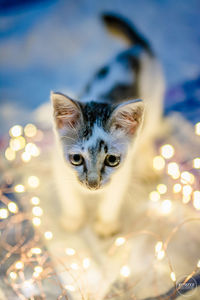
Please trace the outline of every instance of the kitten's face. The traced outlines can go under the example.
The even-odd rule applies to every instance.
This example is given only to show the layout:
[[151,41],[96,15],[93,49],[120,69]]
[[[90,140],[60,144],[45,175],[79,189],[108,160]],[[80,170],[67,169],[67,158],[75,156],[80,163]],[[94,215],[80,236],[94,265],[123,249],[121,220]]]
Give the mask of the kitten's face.
[[56,126],[60,139],[63,150],[64,157],[66,162],[76,173],[78,182],[90,190],[96,190],[104,187],[112,179],[112,175],[119,170],[127,156],[129,145],[133,143],[142,122],[143,110],[143,103],[140,101],[129,101],[123,104],[116,106],[109,105],[111,104],[90,102],[82,104],[67,97],[61,94],[53,93],[52,98],[54,109],[54,114]]

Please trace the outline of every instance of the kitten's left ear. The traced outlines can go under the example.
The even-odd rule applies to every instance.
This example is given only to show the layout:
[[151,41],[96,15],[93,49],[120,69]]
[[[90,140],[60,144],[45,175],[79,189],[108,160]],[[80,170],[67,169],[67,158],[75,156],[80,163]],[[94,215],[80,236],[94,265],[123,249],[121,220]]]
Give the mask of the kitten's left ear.
[[68,97],[60,93],[57,93],[51,92],[51,99],[54,111],[54,117],[57,129],[61,129],[65,127],[67,129],[73,129],[77,127],[81,120],[82,116],[81,110],[79,104],[75,101]]
[[138,99],[136,100],[131,100],[118,105],[114,110],[111,116],[110,121],[110,129],[113,130],[120,130],[124,132],[126,134],[130,136],[134,135],[140,127],[142,125],[144,112],[144,104],[142,100]]

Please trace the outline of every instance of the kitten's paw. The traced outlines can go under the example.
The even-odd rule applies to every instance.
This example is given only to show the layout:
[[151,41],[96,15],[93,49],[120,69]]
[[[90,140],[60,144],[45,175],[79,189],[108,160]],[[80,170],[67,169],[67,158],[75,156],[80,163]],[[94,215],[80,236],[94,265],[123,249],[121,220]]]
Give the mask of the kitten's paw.
[[61,217],[60,222],[61,226],[67,231],[74,232],[78,230],[83,226],[85,219],[85,215],[74,216],[70,215],[65,215]]
[[94,228],[97,234],[102,237],[108,237],[118,233],[120,229],[120,223],[118,221],[108,222],[104,222],[100,220],[97,220],[94,225]]

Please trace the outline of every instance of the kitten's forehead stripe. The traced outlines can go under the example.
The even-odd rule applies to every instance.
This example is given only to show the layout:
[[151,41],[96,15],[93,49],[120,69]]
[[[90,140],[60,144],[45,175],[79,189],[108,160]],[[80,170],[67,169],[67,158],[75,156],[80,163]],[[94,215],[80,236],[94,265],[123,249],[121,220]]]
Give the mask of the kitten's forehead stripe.
[[93,102],[93,101],[88,103],[82,104],[80,104],[82,110],[84,121],[83,128],[81,128],[82,135],[85,139],[89,139],[92,134],[93,130],[95,124],[104,129],[105,129],[106,125],[107,122],[114,108],[114,106],[112,106],[106,103],[101,103]]

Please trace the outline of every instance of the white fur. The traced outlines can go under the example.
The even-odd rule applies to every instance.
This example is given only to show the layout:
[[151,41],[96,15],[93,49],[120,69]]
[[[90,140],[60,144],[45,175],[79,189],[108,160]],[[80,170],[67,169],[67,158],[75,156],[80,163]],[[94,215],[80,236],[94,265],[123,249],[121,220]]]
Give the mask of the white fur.
[[[126,194],[127,188],[132,179],[131,174],[133,170],[132,166],[134,161],[135,173],[140,168],[149,164],[150,157],[146,154],[151,153],[152,142],[159,127],[162,113],[162,102],[164,91],[164,82],[162,72],[158,62],[147,54],[143,54],[142,61],[142,70],[140,76],[140,83],[139,85],[140,97],[145,100],[146,110],[144,125],[137,141],[132,144],[129,150],[126,158],[119,170],[113,173],[109,184],[102,189],[95,191],[86,190],[78,181],[74,172],[65,162],[63,156],[59,141],[57,141],[57,149],[55,155],[54,173],[62,208],[62,224],[68,229],[73,230],[77,229],[83,224],[85,217],[84,198],[99,199],[100,203],[97,209],[97,220],[95,224],[96,231],[101,235],[108,235],[116,232],[119,228],[119,217],[122,204]],[[92,136],[86,144],[89,146],[95,144],[96,139],[101,136],[105,139],[109,139],[105,132],[96,125]]]

